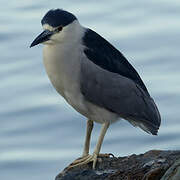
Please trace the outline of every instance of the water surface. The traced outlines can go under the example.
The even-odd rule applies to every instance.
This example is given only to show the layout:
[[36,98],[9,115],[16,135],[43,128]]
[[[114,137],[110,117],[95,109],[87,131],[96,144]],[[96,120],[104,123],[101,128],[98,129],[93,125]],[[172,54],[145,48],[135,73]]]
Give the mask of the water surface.
[[[84,26],[89,27],[96,31],[108,40],[123,53],[140,74],[151,94],[154,98],[158,106],[162,116],[162,124],[159,133],[157,137],[149,135],[137,128],[134,128],[125,121],[121,121],[111,126],[106,135],[101,152],[111,152],[118,156],[124,156],[133,153],[142,153],[151,149],[180,149],[180,143],[179,139],[180,135],[180,113],[179,109],[180,105],[180,63],[179,59],[180,35],[180,10],[180,2],[176,0],[169,1],[165,0],[161,0],[157,1],[153,0],[146,2],[142,0],[133,1],[129,0],[124,2],[104,0],[103,2],[92,1],[86,2],[79,0],[75,1],[71,0],[67,1],[63,0],[59,1],[31,1],[33,0],[21,1],[14,0],[1,2],[0,21],[1,19],[0,38],[0,50],[1,54],[0,69],[0,76],[1,80],[0,89],[0,122],[1,126],[0,133],[0,179],[5,180],[11,179],[15,180],[24,179],[28,180],[51,179],[60,171],[73,160],[81,155],[84,141],[86,123],[85,118],[72,109],[56,92],[50,83],[44,69],[42,61],[42,46],[38,46],[32,49],[28,48],[31,42],[42,29],[40,23],[41,18],[49,9],[59,7],[73,12]],[[91,145],[91,152],[93,151],[100,129],[100,125],[96,125],[93,133]]]

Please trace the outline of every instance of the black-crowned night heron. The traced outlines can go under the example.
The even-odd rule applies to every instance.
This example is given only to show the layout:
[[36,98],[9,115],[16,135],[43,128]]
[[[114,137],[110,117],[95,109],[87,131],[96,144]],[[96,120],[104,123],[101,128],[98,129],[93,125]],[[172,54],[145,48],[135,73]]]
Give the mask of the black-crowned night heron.
[[[59,94],[61,94],[72,107],[87,118],[87,128],[83,154],[82,157],[74,161],[70,166],[71,167],[92,162],[93,162],[93,169],[95,167],[102,143],[106,132],[110,124],[122,118],[134,125],[139,127],[145,131],[154,135],[157,135],[161,120],[159,112],[154,102],[140,77],[134,68],[120,52],[101,36],[92,30],[82,26],[74,15],[61,9],[55,9],[47,12],[41,22],[44,30],[32,43],[30,47],[32,47],[40,43],[44,43],[43,56],[44,64],[48,75],[53,85]],[[89,155],[90,138],[94,121],[102,124],[101,132],[93,154]]]

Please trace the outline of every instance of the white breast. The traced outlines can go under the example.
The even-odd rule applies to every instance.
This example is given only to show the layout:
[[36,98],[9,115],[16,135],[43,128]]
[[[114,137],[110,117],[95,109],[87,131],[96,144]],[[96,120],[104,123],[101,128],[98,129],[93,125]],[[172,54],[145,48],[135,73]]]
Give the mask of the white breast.
[[82,47],[78,46],[68,47],[69,45],[67,44],[62,46],[45,46],[44,48],[43,55],[44,65],[46,69],[46,71],[53,85],[57,91],[59,93],[66,99],[69,104],[73,106],[76,110],[82,114],[85,114],[85,107],[83,101],[83,97],[80,90],[80,70],[81,58],[83,50]]

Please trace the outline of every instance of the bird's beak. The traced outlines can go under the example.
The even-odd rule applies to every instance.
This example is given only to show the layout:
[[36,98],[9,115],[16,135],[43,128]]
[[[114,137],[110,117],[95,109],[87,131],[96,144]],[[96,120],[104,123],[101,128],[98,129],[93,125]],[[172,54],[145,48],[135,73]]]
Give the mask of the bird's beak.
[[37,36],[33,42],[31,43],[30,48],[34,46],[49,40],[52,35],[53,35],[53,31],[45,30],[41,33],[41,34]]

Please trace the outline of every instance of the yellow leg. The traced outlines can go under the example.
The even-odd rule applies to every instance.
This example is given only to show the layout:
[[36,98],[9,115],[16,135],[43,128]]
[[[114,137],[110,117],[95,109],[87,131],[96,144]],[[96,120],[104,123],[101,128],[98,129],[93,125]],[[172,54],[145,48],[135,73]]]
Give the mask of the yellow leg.
[[89,153],[90,142],[91,134],[93,127],[93,121],[88,119],[87,121],[86,136],[85,142],[84,146],[83,155],[82,154],[83,157],[88,155]]
[[99,154],[102,144],[104,137],[108,128],[110,123],[108,122],[107,122],[103,124],[101,130],[100,135],[98,139],[98,141],[96,145],[95,149],[92,156],[94,157],[92,157],[93,163],[93,168],[94,170],[96,165],[97,159],[97,158]]
[[[95,169],[96,164],[98,157],[101,147],[104,137],[108,128],[110,123],[108,122],[107,122],[103,124],[101,130],[99,138],[94,151],[92,155],[86,155],[86,156],[79,159],[78,159],[71,164],[70,164],[68,168],[69,168],[73,167],[78,166],[89,163],[89,162],[93,162],[93,169]],[[87,135],[86,138],[84,152],[88,153],[87,152],[87,149],[90,149],[88,148],[89,146],[89,142],[87,141],[90,141],[90,138],[88,138],[89,136],[87,132],[88,137]]]
[[93,121],[89,119],[87,121],[86,131],[86,135],[85,139],[84,148],[83,152],[82,157],[79,158],[75,160],[71,163],[69,167],[72,167],[77,166],[84,161],[84,159],[86,160],[89,155],[90,140],[93,127]]

